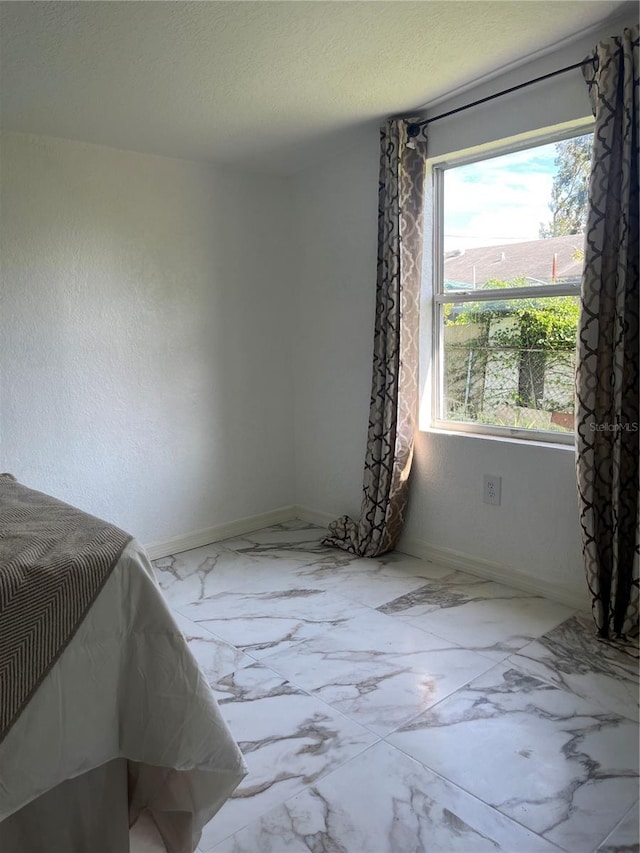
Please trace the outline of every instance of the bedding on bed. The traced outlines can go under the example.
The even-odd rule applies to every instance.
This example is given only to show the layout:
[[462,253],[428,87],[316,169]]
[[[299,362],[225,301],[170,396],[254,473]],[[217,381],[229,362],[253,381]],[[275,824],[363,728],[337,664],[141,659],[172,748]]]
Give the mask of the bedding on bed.
[[[0,746],[0,850],[4,853],[122,853],[129,850],[129,829],[145,818],[153,822],[162,841],[161,853],[193,853],[204,826],[224,804],[247,772],[242,755],[221,714],[216,701],[160,591],[144,549],[134,540],[126,541],[117,563],[90,580],[93,599],[73,633],[13,721]],[[3,477],[1,499],[16,519],[14,532],[19,532],[22,489],[11,478]],[[55,552],[46,524],[40,530],[52,545],[29,551],[26,534],[18,554]],[[11,604],[11,591],[21,588],[10,572],[1,601]],[[117,532],[108,545],[113,556],[122,541]],[[59,589],[78,601],[73,581]],[[82,571],[64,575],[82,586]],[[101,552],[104,539],[96,527],[95,540]],[[0,619],[0,646],[7,631],[4,621]],[[0,565],[5,566],[4,552],[0,551]],[[71,519],[60,510],[59,519]],[[34,595],[35,614],[40,612]]]
[[18,716],[73,635],[109,576],[131,536],[118,528],[47,495],[20,485],[11,474],[0,474],[0,741],[1,743]]

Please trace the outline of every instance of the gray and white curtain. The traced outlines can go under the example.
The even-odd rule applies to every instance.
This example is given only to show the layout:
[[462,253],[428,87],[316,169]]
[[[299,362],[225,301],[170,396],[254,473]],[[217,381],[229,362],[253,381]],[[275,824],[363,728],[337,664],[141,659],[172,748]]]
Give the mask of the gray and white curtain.
[[592,608],[599,635],[606,639],[638,636],[639,576],[639,441],[640,433],[639,344],[638,95],[639,89],[638,26],[598,44],[591,62],[583,67],[595,118],[594,143],[586,234],[576,384],[576,444],[579,503],[585,569],[592,602]]
[[376,310],[372,386],[360,521],[344,516],[331,523],[325,543],[362,556],[376,556],[393,548],[402,529],[407,500],[408,478],[412,461],[417,397],[419,302],[423,236],[423,196],[426,156],[426,142],[423,129],[413,139],[408,136],[409,121],[389,120],[381,129],[378,223],[378,245]]

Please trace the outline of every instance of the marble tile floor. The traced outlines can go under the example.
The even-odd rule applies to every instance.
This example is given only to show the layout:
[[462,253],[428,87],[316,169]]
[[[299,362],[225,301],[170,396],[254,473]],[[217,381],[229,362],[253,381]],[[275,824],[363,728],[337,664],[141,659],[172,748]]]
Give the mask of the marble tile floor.
[[478,851],[513,853],[629,853],[638,850],[638,659],[595,639],[590,616],[545,599],[399,553],[364,560],[321,544],[325,530],[297,520],[155,561],[157,579],[243,753],[250,773],[203,832],[199,853],[474,853]]

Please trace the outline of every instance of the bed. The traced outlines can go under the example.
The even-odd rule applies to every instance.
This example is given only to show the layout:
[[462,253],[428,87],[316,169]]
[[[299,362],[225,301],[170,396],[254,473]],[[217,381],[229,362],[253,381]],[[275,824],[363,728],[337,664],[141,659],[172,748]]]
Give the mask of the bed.
[[[16,673],[0,671],[0,703],[5,711],[12,703],[17,707],[0,743],[0,851],[10,853],[128,853],[131,828],[149,821],[162,845],[157,849],[171,853],[193,853],[203,827],[225,802],[246,773],[241,753],[222,719],[217,704],[159,590],[146,554],[139,544],[125,535],[118,544],[119,555],[74,629],[27,697],[13,701]],[[52,525],[25,523],[19,511],[7,522],[1,511],[25,488],[4,474],[0,478],[0,547],[10,527],[33,527],[33,536],[42,539]],[[10,598],[17,587],[6,580],[13,564],[5,556],[0,567],[0,662],[11,622]],[[38,600],[28,612],[38,612]]]

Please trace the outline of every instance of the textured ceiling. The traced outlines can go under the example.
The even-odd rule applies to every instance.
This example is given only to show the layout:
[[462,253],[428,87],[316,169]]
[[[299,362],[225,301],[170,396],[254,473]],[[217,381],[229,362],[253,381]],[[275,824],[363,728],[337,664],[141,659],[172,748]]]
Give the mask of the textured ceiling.
[[3,129],[66,137],[146,152],[243,166],[286,174],[312,163],[323,149],[335,148],[353,127],[423,105],[462,85],[594,25],[627,5],[613,0],[444,1],[304,2],[235,0],[230,2],[0,2],[0,93]]

